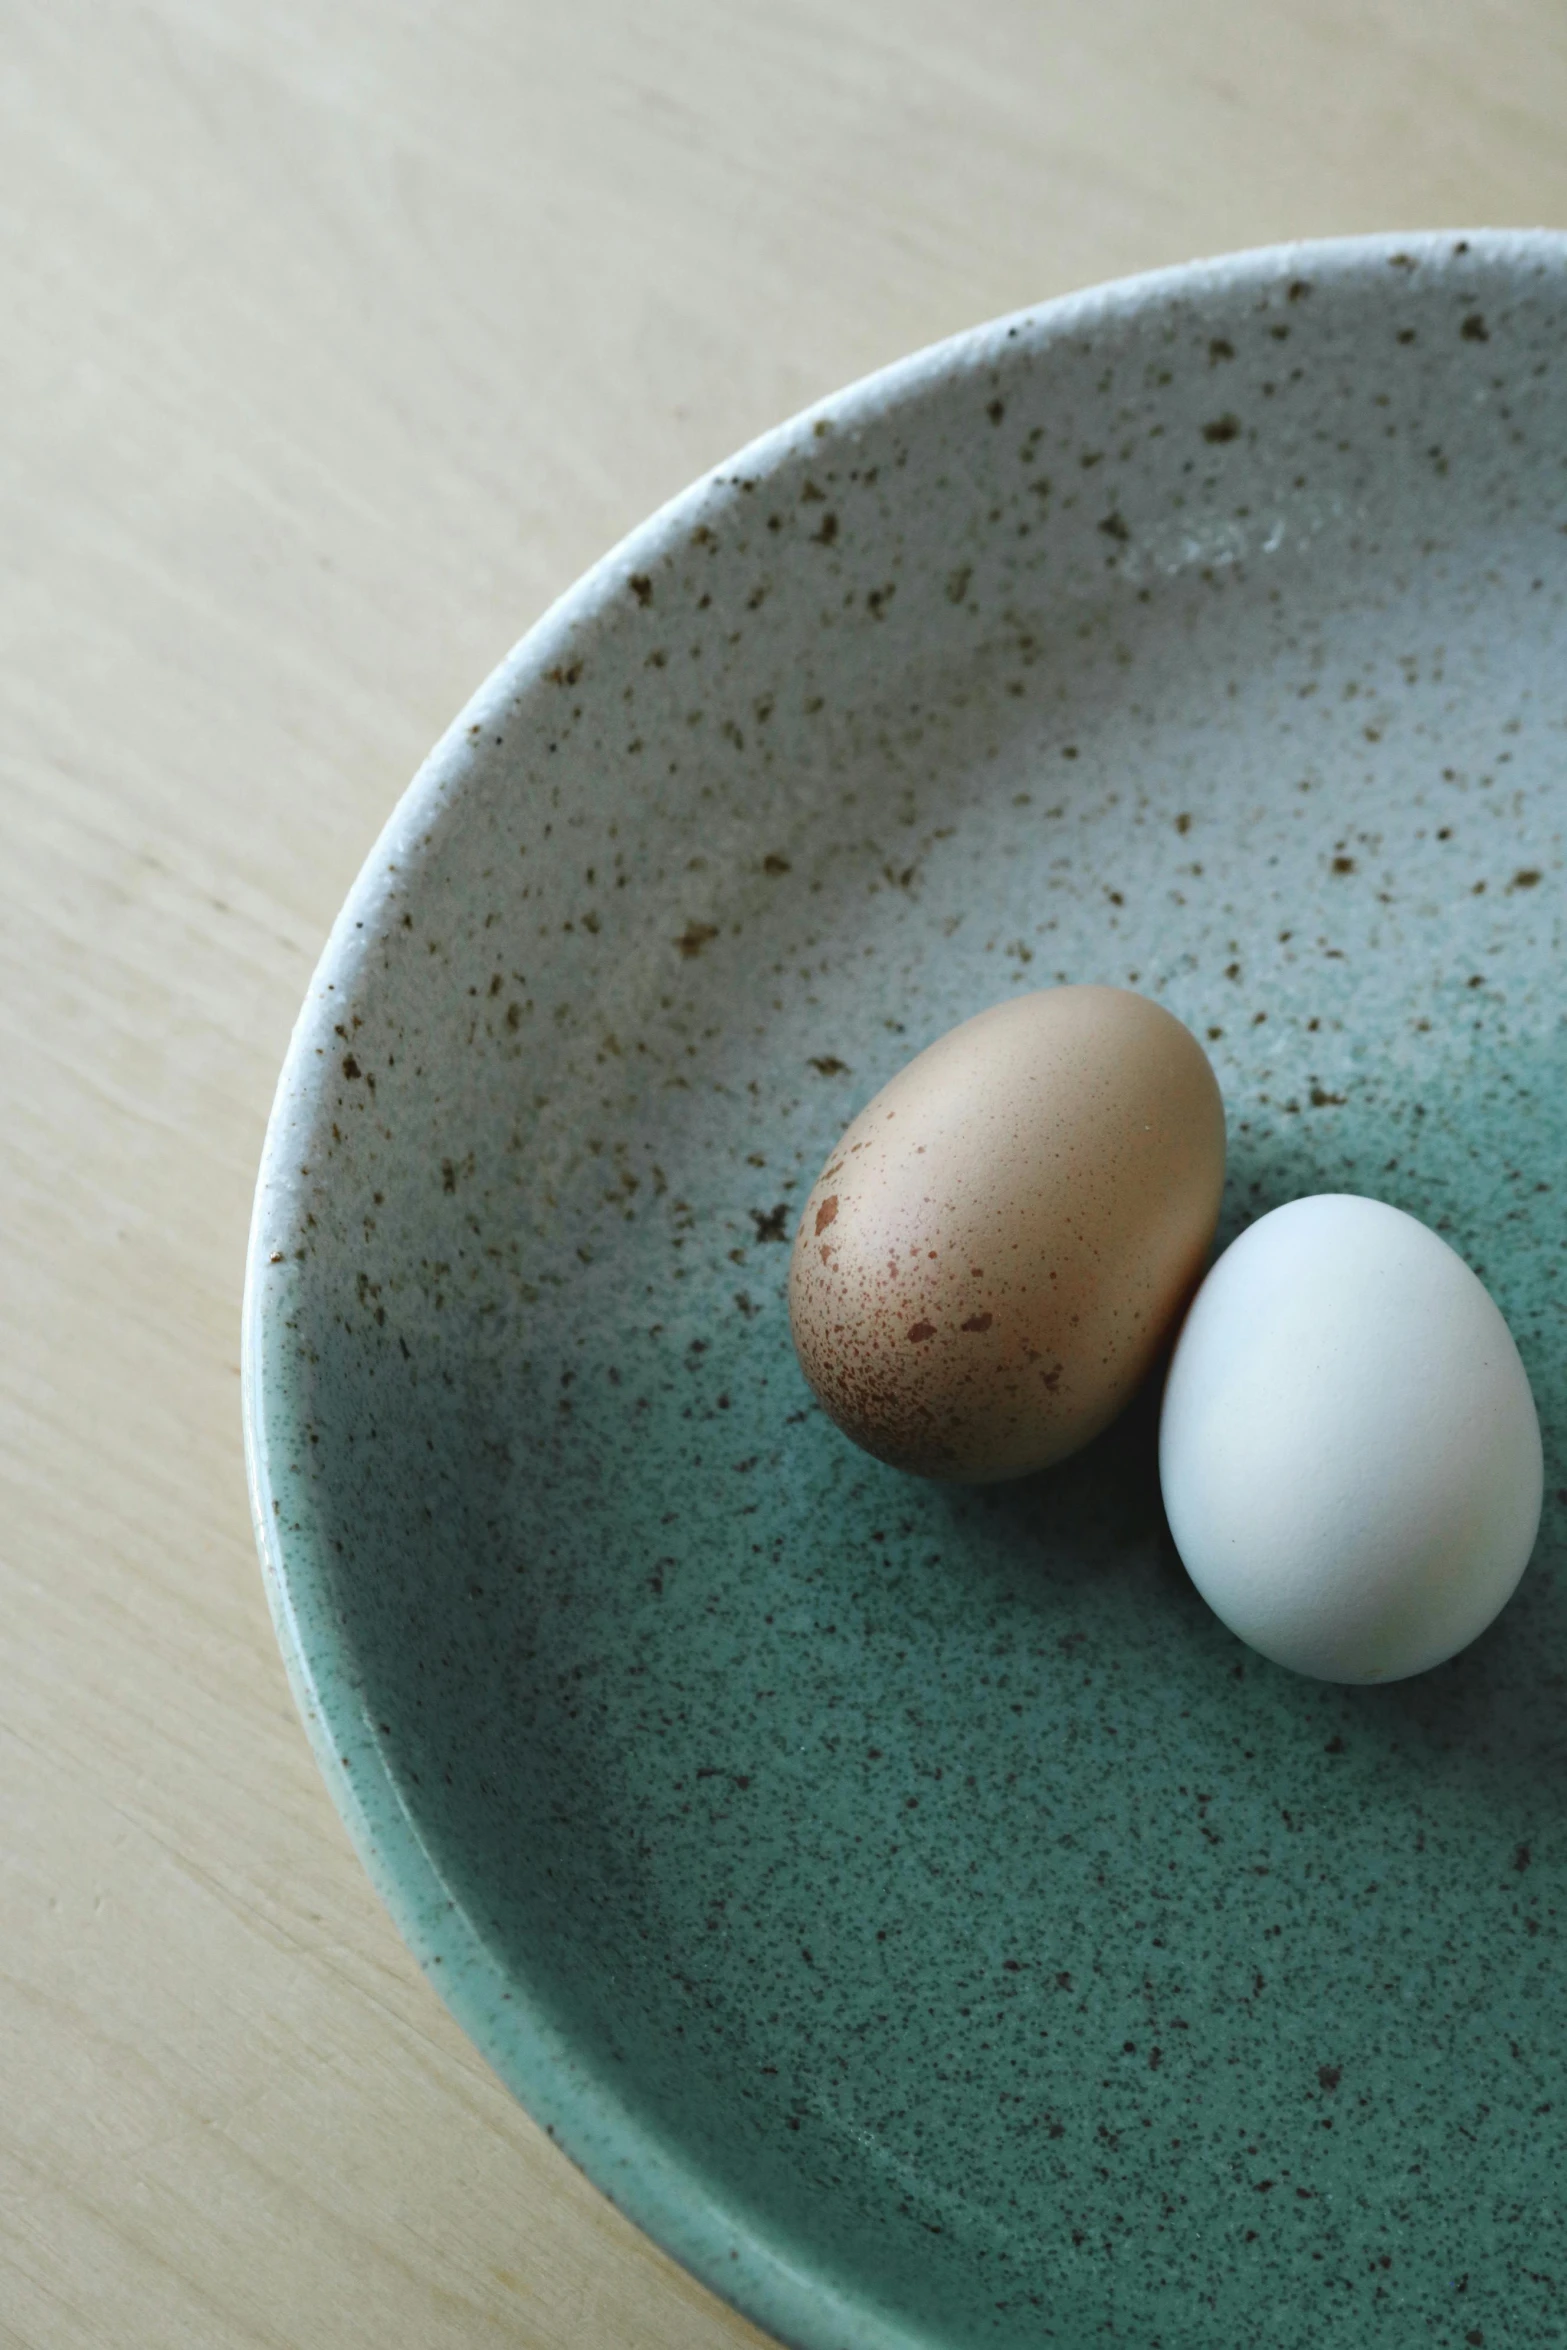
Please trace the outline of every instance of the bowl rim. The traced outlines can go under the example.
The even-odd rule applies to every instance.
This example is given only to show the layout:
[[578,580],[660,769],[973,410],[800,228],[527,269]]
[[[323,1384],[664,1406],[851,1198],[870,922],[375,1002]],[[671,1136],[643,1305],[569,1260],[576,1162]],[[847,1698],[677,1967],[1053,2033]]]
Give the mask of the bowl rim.
[[324,1567],[307,1530],[286,1526],[273,1463],[288,1447],[285,1409],[268,1385],[267,1352],[282,1304],[268,1274],[298,1191],[293,1139],[324,1086],[335,1001],[359,976],[389,898],[434,839],[475,765],[470,732],[515,705],[623,602],[627,572],[648,570],[688,532],[736,474],[765,479],[808,441],[824,419],[839,433],[871,422],[944,379],[976,373],[1025,335],[1034,350],[1178,301],[1223,295],[1309,271],[1318,285],[1357,279],[1402,254],[1444,262],[1460,251],[1493,270],[1567,259],[1567,230],[1541,227],[1391,232],[1277,243],[1143,272],[1064,294],[961,330],[812,403],[703,474],[612,547],[540,616],[459,711],[399,798],[330,931],[291,1034],[263,1141],[246,1257],[241,1328],[241,1406],[250,1512],[274,1631],[316,1761],[360,1859],[399,1933],[463,2031],[526,2110],[607,2199],[721,2299],[797,2350],[950,2350],[950,2339],[876,2305],[853,2279],[802,2261],[793,2240],[647,2123],[497,1959],[445,1881],[366,1723],[344,1625],[316,1601]]

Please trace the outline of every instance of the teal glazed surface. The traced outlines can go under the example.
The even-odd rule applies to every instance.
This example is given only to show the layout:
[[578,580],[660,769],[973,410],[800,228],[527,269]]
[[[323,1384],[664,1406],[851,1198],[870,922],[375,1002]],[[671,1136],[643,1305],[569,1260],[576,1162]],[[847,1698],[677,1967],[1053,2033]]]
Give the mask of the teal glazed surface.
[[[1111,287],[980,329],[825,403],[696,486],[603,563],[533,631],[447,734],[394,816],[339,921],[301,1017],[269,1130],[249,1268],[245,1373],[252,1492],[279,1634],[326,1778],[403,1933],[492,2065],[606,2192],[720,2292],[806,2350],[1558,2344],[1567,2336],[1564,1785],[1567,1040],[1561,1009],[1567,684],[1567,238],[1479,233],[1274,250]],[[784,1288],[795,1209],[847,1119],[920,1045],[1010,991],[1073,979],[1141,987],[1205,1038],[1226,1097],[1232,1150],[1221,1242],[1265,1208],[1310,1190],[1364,1190],[1423,1216],[1480,1270],[1519,1339],[1547,1436],[1547,1518],[1518,1597],[1479,1644],[1429,1677],[1381,1690],[1309,1684],[1245,1652],[1208,1613],[1174,1559],[1157,1500],[1152,1398],[1063,1470],[996,1490],[916,1483],[857,1454],[813,1406],[790,1350]]]

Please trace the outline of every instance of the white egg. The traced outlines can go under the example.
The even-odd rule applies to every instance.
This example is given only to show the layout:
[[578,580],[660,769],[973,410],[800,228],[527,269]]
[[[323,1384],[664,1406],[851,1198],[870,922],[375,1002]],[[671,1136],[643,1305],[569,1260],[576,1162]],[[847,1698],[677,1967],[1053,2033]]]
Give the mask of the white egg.
[[1473,1270],[1427,1226],[1385,1203],[1347,1194],[1305,1197],[1265,1215],[1231,1246],[1208,1273],[1185,1319],[1169,1369],[1160,1425],[1160,1479],[1174,1541],[1195,1585],[1226,1626],[1264,1656],[1301,1673],[1339,1682],[1388,1682],[1423,1671],[1454,1655],[1490,1623],[1514,1591],[1536,1541],[1543,1495],[1543,1449],[1529,1382],[1504,1318]]

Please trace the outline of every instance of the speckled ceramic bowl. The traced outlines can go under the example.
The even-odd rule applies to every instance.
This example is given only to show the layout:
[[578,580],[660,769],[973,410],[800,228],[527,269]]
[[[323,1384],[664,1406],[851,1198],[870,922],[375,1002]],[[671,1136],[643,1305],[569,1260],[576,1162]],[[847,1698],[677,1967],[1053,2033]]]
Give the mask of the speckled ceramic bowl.
[[1162,1531],[1146,1406],[1055,1476],[982,1492],[911,1482],[857,1455],[810,1404],[783,1310],[792,1210],[847,1118],[918,1045],[1008,992],[1065,979],[1127,982],[1165,1001],[1208,1042],[1229,1106],[1226,1226],[1311,1189],[1365,1189],[1434,1222],[1480,1268],[1519,1337],[1552,1449],[1566,1403],[1567,1034],[1561,1013],[1567,724],[1567,238],[1474,234],[1268,251],[1087,294],[978,330],[827,402],[693,488],[606,560],[531,633],[433,752],[354,888],[301,1015],[268,1137],[250,1262],[245,1373],[254,1504],[281,1641],[329,1784],[403,1932],[491,2063],[607,2192],[720,2291],[808,2350],[1556,2343],[1567,2335],[1564,1731],[1563,1495],[1516,1601],[1479,1645],[1430,1677],[1382,1691],[1315,1686],[1243,1652],[1190,1591]]

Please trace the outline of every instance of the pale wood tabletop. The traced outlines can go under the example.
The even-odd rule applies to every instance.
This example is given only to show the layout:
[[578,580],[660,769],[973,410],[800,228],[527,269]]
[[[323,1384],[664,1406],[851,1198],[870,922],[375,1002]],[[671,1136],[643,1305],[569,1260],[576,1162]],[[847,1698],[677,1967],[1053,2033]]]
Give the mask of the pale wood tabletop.
[[315,1773],[269,1629],[247,1521],[238,1413],[238,1292],[253,1173],[282,1048],[330,919],[398,791],[469,691],[558,590],[668,493],[807,400],[958,326],[1104,276],[1296,234],[1567,220],[1567,12],[1551,0],[867,0],[272,0],[14,1],[0,12],[0,306],[4,820],[0,1640],[0,2341],[30,2350],[295,2350],[708,2350],[761,2339],[653,2249],[552,2149],[460,2036],[381,1913]]

